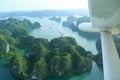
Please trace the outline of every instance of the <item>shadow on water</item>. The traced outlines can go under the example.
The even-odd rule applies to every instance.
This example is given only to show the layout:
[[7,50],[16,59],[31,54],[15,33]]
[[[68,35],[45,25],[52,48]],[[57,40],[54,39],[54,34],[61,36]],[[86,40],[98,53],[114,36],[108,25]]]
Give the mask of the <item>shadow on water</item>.
[[10,72],[8,67],[0,67],[0,80],[15,80],[12,76]]
[[98,67],[96,63],[93,61],[92,64],[92,69],[90,73],[86,73],[81,75],[75,76],[74,76],[69,79],[62,78],[50,77],[44,80],[104,80],[103,77],[103,73],[102,69]]
[[8,62],[9,64],[9,56],[8,58],[0,59],[0,80],[15,80],[13,76],[12,76],[10,72]]
[[99,67],[97,65],[93,60],[92,65],[92,69],[90,73],[90,80],[104,80],[103,74],[103,70]]
[[80,76],[75,76],[70,79],[71,80],[104,80],[103,77],[103,73],[102,69],[98,67],[96,63],[93,61],[92,64],[92,69],[90,73],[86,73]]

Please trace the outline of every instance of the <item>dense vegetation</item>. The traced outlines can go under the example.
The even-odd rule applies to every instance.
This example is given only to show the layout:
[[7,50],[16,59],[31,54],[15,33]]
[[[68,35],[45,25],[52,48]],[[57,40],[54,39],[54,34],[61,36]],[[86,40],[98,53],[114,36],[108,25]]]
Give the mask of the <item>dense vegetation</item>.
[[37,22],[34,23],[34,24],[30,22],[31,21],[25,19],[21,21],[21,20],[10,18],[6,19],[8,20],[0,20],[0,45],[1,43],[0,48],[0,57],[4,57],[6,53],[7,54],[11,54],[9,53],[16,51],[21,48],[22,42],[21,38],[22,39],[26,39],[24,38],[28,37],[28,32],[26,31],[29,31],[35,28],[37,28],[41,27],[39,23]]
[[[74,38],[68,37],[62,37],[56,38],[50,41],[50,43],[47,39],[39,38],[34,38],[33,36],[29,36],[27,31],[31,30],[32,29],[40,27],[40,25],[38,22],[32,23],[28,20],[21,20],[10,18],[9,19],[0,21],[0,46],[0,54],[1,58],[8,56],[11,56],[10,63],[10,70],[13,75],[18,79],[16,80],[21,80],[25,79],[32,80],[41,80],[49,76],[54,76],[58,77],[62,76],[65,77],[69,77],[72,75],[77,74],[81,74],[85,72],[89,72],[91,70],[92,64],[91,56],[92,56],[91,52],[87,51],[86,51],[80,46],[78,46]],[[22,54],[18,51],[23,50],[24,50],[24,54]]]
[[[59,76],[65,77],[69,77],[75,74],[81,74],[85,72],[89,72],[91,70],[92,64],[91,55],[93,55],[89,52],[85,51],[82,47],[78,46],[74,38],[68,37],[59,37],[61,38],[56,38],[52,40],[49,42],[45,39],[40,39],[42,38],[37,39],[38,40],[36,44],[36,39],[36,38],[33,38],[33,42],[34,44],[29,47],[29,51],[28,52],[25,56],[21,55],[22,58],[14,57],[14,56],[12,57],[10,66],[11,66],[11,71],[17,78],[21,78],[22,75],[22,78],[33,79],[37,79],[37,80],[46,78],[46,77],[50,76],[54,76],[61,77]],[[20,63],[24,60],[25,60],[26,64]],[[16,68],[19,70],[19,77],[18,75],[18,71],[14,71],[17,69]],[[13,70],[12,68],[16,67]],[[24,70],[24,68],[26,69],[28,70]],[[17,56],[18,54],[14,55]],[[15,61],[17,60],[18,62]],[[25,67],[28,66],[27,68]],[[24,59],[22,59],[23,57]],[[24,76],[23,74],[24,72]]]

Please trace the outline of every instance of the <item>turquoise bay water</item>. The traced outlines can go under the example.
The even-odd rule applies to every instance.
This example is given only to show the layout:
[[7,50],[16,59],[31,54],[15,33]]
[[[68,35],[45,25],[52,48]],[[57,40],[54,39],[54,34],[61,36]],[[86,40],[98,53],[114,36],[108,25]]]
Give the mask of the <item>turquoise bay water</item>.
[[[21,18],[26,18],[30,20],[31,22],[35,22],[36,21],[40,22],[40,23],[42,27],[38,29],[36,29],[31,32],[30,31],[30,35],[31,35],[37,38],[45,38],[49,40],[49,41],[54,38],[56,38],[62,36],[70,36],[75,38],[78,44],[79,45],[83,47],[88,51],[90,51],[94,54],[97,54],[96,45],[95,47],[96,39],[92,40],[87,40],[87,39],[83,37],[78,35],[78,33],[74,32],[68,28],[63,27],[61,24],[62,23],[59,23],[52,21],[49,20],[48,17],[42,18],[43,19],[32,17],[23,17]],[[97,66],[95,62],[93,62],[92,65],[92,69],[90,73],[86,73],[81,75],[76,75],[70,78],[71,79],[57,78],[52,77],[45,79],[48,80],[103,80],[103,73],[101,69]],[[9,71],[8,65],[9,59],[5,58],[7,59],[4,59],[0,60],[0,80],[15,80],[11,75]],[[62,19],[65,20],[65,18]]]
[[70,36],[76,39],[76,40],[78,44],[79,45],[83,47],[88,51],[90,51],[94,54],[98,53],[97,52],[96,47],[95,43],[96,45],[96,39],[92,40],[89,40],[81,36],[79,36],[77,32],[74,32],[70,29],[62,26],[61,23],[59,23],[52,21],[49,20],[48,17],[42,18],[43,19],[28,17],[24,17],[26,18],[33,22],[37,21],[40,22],[40,23],[42,27],[38,29],[32,30],[34,31],[30,33],[30,35],[35,36],[37,38],[41,37],[39,38],[45,38],[49,40],[49,41],[54,38],[56,38],[62,36]]
[[8,67],[9,60],[9,56],[8,58],[2,59],[0,61],[0,80],[15,80],[13,76],[11,74]]
[[[62,36],[67,36],[74,37],[76,40],[78,44],[79,45],[83,47],[88,51],[90,51],[94,54],[97,54],[96,45],[95,46],[96,42],[96,39],[90,40],[87,39],[81,36],[79,36],[77,32],[74,32],[68,28],[63,27],[61,24],[62,23],[59,23],[52,21],[49,20],[48,17],[42,19],[29,17],[30,18],[26,18],[32,21],[33,22],[37,21],[40,22],[40,23],[42,27],[38,29],[32,30],[34,31],[29,34],[32,35],[36,37],[37,38],[45,38],[49,40],[49,41],[54,38],[56,38]],[[57,78],[52,78],[54,77],[46,79],[49,80],[103,80],[103,73],[102,69],[101,69],[97,66],[95,62],[92,62],[92,69],[90,73],[86,73],[82,75],[80,75],[74,76],[69,79],[59,78],[59,79]]]

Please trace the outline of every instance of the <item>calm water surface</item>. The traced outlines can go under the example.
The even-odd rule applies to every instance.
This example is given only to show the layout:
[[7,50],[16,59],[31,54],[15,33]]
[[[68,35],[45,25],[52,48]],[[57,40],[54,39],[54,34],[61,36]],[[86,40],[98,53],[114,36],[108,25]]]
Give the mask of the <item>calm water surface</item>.
[[[94,54],[97,54],[96,45],[95,46],[96,42],[96,39],[90,40],[87,39],[81,36],[79,36],[77,32],[74,32],[68,28],[62,26],[61,23],[53,22],[55,21],[50,21],[47,17],[42,19],[36,18],[29,18],[31,17],[27,18],[33,22],[37,21],[40,22],[40,23],[42,27],[38,29],[32,30],[34,31],[29,34],[32,35],[36,37],[37,38],[45,38],[49,40],[49,41],[54,38],[56,38],[62,36],[70,36],[75,38],[78,44],[79,45],[83,47],[88,51],[90,51]],[[78,76],[74,76],[71,78],[67,80],[102,80],[103,80],[103,73],[102,69],[97,66],[95,62],[92,62],[92,69],[90,73],[86,73],[82,75]],[[46,80],[66,80],[66,79],[61,78],[57,79],[59,78],[49,78]]]
[[[75,38],[78,44],[79,45],[80,45],[86,49],[87,51],[91,51],[93,54],[97,54],[96,46],[95,45],[96,41],[95,39],[91,40],[89,40],[85,38],[78,35],[78,33],[74,32],[68,28],[63,27],[61,24],[62,23],[59,23],[52,21],[49,20],[48,17],[42,18],[43,19],[38,18],[28,17],[22,17],[25,18],[29,19],[32,22],[38,21],[38,23],[39,21],[42,27],[38,29],[36,29],[31,32],[30,31],[30,35],[31,35],[37,38],[45,38],[49,40],[49,41],[54,38],[56,38],[62,36],[70,36]],[[71,77],[70,79],[56,78],[49,78],[46,80],[103,80],[103,73],[101,69],[97,66],[95,62],[93,62],[92,65],[92,69],[90,73],[86,73],[82,75],[79,76],[79,75]],[[9,60],[8,62],[9,59],[8,58],[0,60],[0,80],[15,80],[11,75],[9,71],[8,64]],[[65,20],[65,18],[62,19]]]

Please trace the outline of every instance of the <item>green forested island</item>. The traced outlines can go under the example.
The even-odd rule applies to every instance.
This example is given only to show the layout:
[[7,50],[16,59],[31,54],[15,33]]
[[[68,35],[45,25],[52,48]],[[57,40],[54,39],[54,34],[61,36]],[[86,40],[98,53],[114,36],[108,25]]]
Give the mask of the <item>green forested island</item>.
[[9,18],[6,20],[0,20],[0,45],[1,43],[0,48],[0,54],[1,52],[0,56],[1,58],[5,56],[6,55],[10,54],[12,52],[17,51],[17,50],[22,48],[22,41],[21,43],[22,39],[24,39],[26,37],[30,36],[29,35],[27,31],[29,31],[33,29],[41,27],[41,26],[38,22],[32,23],[28,20],[26,19],[22,20],[22,21],[17,19]]
[[[85,51],[85,49],[78,45],[77,44],[74,38],[70,37],[63,37],[55,38],[50,41],[46,40],[48,39],[40,38],[34,38],[33,36],[29,36],[28,31],[29,31],[36,28],[40,28],[41,26],[39,22],[32,23],[28,20],[26,19],[22,20],[11,18],[6,19],[8,20],[0,20],[0,58],[10,57],[10,61],[9,66],[11,73],[15,76],[17,80],[41,80],[45,78],[50,76],[61,77],[70,77],[73,75],[78,75],[90,71],[92,66],[92,53],[88,51]],[[21,53],[22,49],[24,51]]]

